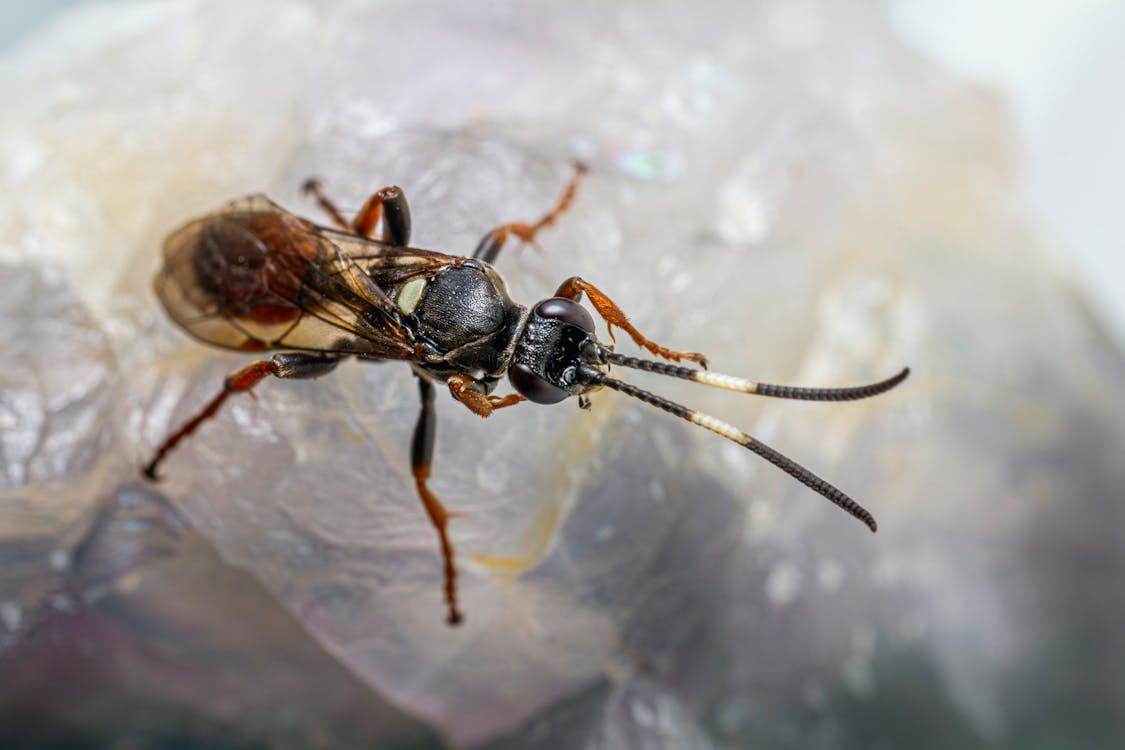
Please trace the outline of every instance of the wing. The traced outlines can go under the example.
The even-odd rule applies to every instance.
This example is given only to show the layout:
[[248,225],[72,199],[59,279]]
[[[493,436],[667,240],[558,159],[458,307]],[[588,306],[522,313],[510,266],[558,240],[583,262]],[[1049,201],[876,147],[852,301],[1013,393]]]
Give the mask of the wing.
[[[388,251],[397,250],[399,273],[406,272],[409,250],[393,248],[357,236],[325,230],[287,212],[261,195],[232,203],[216,213],[189,223],[169,236],[164,243],[165,266],[154,280],[156,293],[174,321],[198,339],[220,347],[248,351],[275,349],[322,351],[379,358],[409,360],[415,357],[413,338],[384,289],[364,270],[364,264]],[[439,257],[451,264],[451,257],[423,250],[415,274],[437,266]]]
[[458,257],[434,251],[386,244],[381,241],[322,227],[320,231],[328,239],[338,246],[343,254],[362,268],[381,289],[392,290],[420,275],[434,276],[458,262]]

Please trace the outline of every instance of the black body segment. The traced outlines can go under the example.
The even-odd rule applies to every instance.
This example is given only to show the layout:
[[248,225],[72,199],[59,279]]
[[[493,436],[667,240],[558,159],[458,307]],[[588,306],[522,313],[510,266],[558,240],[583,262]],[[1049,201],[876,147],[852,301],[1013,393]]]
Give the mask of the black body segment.
[[366,237],[372,236],[381,209],[383,225],[380,237],[387,244],[403,247],[409,245],[411,230],[411,215],[405,195],[398,186],[380,189],[368,201],[352,223],[356,233]]
[[514,388],[529,400],[543,404],[557,403],[572,395],[580,395],[587,387],[578,380],[578,366],[583,360],[582,347],[590,341],[594,330],[593,318],[575,301],[564,297],[553,297],[539,303],[531,312],[513,353],[509,371],[510,380]]
[[429,278],[416,311],[409,320],[416,340],[423,348],[425,359],[423,367],[433,377],[444,380],[455,374],[465,374],[480,382],[488,394],[506,373],[509,359],[525,316],[525,309],[512,301],[501,278],[491,266],[475,260],[467,260]]
[[489,263],[494,263],[503,246],[506,236],[502,239],[495,231],[491,231],[484,236],[479,242],[472,257],[477,260]]
[[417,376],[421,405],[419,414],[412,437],[411,450],[412,467],[431,466],[436,436],[436,391],[429,379],[423,376]]

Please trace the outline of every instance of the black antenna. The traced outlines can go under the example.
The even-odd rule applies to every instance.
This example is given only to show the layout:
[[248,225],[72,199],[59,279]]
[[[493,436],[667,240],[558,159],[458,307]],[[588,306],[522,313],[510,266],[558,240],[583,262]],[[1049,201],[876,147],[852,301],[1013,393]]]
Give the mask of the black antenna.
[[[661,409],[671,414],[716,433],[758,454],[802,483],[866,524],[873,532],[877,531],[877,523],[868,511],[843,492],[786,456],[730,424],[711,416],[687,407],[625,382],[610,377],[588,366],[582,371],[583,381],[592,386],[603,385]],[[650,371],[659,372],[665,368],[690,373],[704,372],[658,363],[648,363],[656,366]],[[634,360],[605,350],[606,355],[613,355],[613,359]],[[901,383],[908,370],[891,379]],[[823,389],[796,389],[802,391]]]
[[779,398],[814,401],[843,401],[863,399],[884,393],[904,381],[911,371],[908,367],[893,376],[878,382],[854,387],[836,388],[809,388],[761,383],[734,376],[623,355],[600,346],[599,353],[604,361],[624,367],[670,376],[732,391]]

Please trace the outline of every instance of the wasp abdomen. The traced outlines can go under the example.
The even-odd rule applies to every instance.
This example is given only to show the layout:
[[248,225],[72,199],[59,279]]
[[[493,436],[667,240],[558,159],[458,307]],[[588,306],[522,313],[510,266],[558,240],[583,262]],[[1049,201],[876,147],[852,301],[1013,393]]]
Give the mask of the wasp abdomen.
[[293,320],[303,313],[295,302],[309,261],[315,259],[319,246],[314,239],[294,230],[292,219],[272,213],[256,212],[216,217],[205,221],[199,229],[192,255],[192,262],[200,290],[210,295],[213,304],[224,314],[264,323],[275,323]]

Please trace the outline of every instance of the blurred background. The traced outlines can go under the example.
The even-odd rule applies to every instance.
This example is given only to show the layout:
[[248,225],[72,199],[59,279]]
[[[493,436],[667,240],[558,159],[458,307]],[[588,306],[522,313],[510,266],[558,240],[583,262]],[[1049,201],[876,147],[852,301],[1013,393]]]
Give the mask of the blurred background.
[[[1109,93],[1117,72],[1125,68],[1125,50],[1120,42],[1125,31],[1125,8],[1114,0],[1084,0],[1064,6],[1050,0],[998,0],[983,6],[970,0],[882,0],[878,4],[898,39],[967,83],[985,87],[1003,102],[1017,159],[1013,190],[1047,236],[1049,247],[1069,266],[1119,340],[1125,335],[1125,296],[1119,293],[1120,280],[1125,278],[1125,255],[1114,220],[1125,183],[1125,144],[1118,134],[1125,132],[1125,101]],[[0,50],[12,47],[64,10],[93,0],[43,0],[34,4],[4,0]]]
[[[249,2],[86,1],[0,4],[0,183],[0,348],[8,358],[0,386],[0,747],[947,748],[1105,748],[1125,744],[1125,512],[1122,255],[1117,204],[1125,186],[1125,103],[1114,93],[1125,58],[1125,6],[1114,2],[892,2],[625,3]],[[414,497],[406,458],[417,398],[406,368],[351,364],[318,383],[264,383],[169,460],[161,485],[140,483],[136,467],[245,358],[201,347],[167,321],[149,289],[161,238],[183,220],[261,190],[300,214],[319,216],[296,187],[317,174],[347,210],[383,184],[401,184],[412,202],[417,245],[466,254],[490,226],[535,217],[556,198],[576,157],[592,166],[574,207],[532,252],[507,253],[498,263],[517,300],[531,304],[577,273],[611,293],[644,332],[673,347],[706,351],[716,369],[772,382],[827,386],[873,381],[910,364],[914,375],[894,393],[859,404],[772,404],[636,376],[632,380],[741,425],[855,496],[881,521],[878,536],[745,451],[606,393],[591,410],[529,407],[482,422],[443,398],[434,488],[453,507],[468,623],[455,631],[442,624],[437,546]]]

